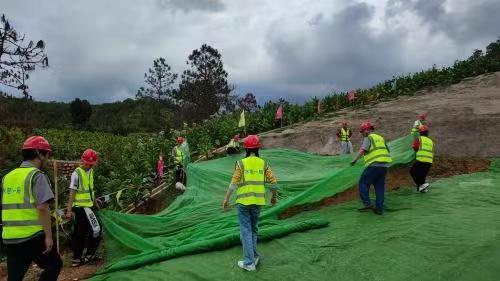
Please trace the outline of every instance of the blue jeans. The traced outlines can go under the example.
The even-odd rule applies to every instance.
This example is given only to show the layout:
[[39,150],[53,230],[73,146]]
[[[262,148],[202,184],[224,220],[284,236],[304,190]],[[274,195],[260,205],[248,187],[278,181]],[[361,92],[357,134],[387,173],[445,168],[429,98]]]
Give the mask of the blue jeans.
[[359,192],[361,200],[365,206],[365,207],[372,206],[372,203],[369,196],[369,190],[371,185],[374,185],[375,189],[376,197],[376,202],[375,206],[378,210],[383,211],[384,200],[385,186],[385,180],[388,168],[386,167],[368,166],[363,172],[360,179],[359,184]]
[[240,238],[242,243],[244,258],[244,265],[250,265],[254,263],[256,258],[259,256],[257,252],[257,245],[258,223],[260,211],[260,206],[254,205],[244,206],[246,205],[237,204],[238,215],[239,219],[240,231]]

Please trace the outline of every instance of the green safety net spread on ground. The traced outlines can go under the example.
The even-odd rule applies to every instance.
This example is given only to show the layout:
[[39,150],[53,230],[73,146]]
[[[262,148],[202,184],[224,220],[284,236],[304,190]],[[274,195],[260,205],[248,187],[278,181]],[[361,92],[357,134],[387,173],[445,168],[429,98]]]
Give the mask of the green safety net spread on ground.
[[291,234],[283,238],[259,244],[261,262],[256,272],[246,272],[237,267],[236,262],[241,255],[241,248],[234,247],[221,251],[206,252],[155,263],[133,270],[120,271],[93,277],[95,281],[110,280],[181,280],[185,281],[224,280],[270,280],[295,280],[312,281],[325,280],[356,281],[360,280],[409,281],[430,281],[443,280],[466,281],[496,281],[500,275],[500,206],[500,159],[495,159],[489,172],[458,176],[433,182],[429,193],[423,194],[416,193],[414,188],[405,188],[386,194],[387,212],[382,216],[356,211],[358,202],[349,202],[298,215],[299,220],[321,217],[331,222],[330,226],[309,232]]
[[[186,192],[175,200],[168,208],[155,215],[142,215],[124,214],[111,211],[103,211],[99,214],[104,228],[107,265],[97,274],[103,274],[121,270],[132,269],[156,262],[181,256],[226,248],[239,244],[239,230],[235,211],[222,212],[221,205],[232,175],[235,163],[243,155],[238,155],[189,165],[187,170],[188,178],[188,187]],[[286,149],[263,149],[260,156],[267,160],[279,180],[279,203],[274,207],[266,207],[261,214],[259,237],[260,241],[271,240],[288,234],[327,226],[329,221],[321,217],[297,218],[282,220],[277,219],[278,214],[290,207],[315,202],[343,191],[355,185],[363,169],[362,161],[352,168],[349,163],[354,155],[328,156],[314,155]],[[410,163],[414,156],[411,146],[412,137],[408,136],[388,143],[394,160],[393,165]]]

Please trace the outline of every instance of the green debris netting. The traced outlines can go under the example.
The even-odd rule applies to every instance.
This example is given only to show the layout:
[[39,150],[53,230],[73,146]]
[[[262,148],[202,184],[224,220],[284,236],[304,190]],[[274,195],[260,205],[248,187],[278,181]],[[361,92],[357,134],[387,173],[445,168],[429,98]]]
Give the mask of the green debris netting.
[[233,247],[220,251],[205,252],[151,264],[134,270],[119,271],[94,277],[93,280],[237,280],[301,280],[310,281],[325,280],[356,281],[360,280],[409,281],[430,281],[443,280],[466,281],[498,280],[500,273],[500,159],[496,159],[488,172],[457,176],[433,182],[429,194],[417,194],[413,188],[404,188],[386,195],[387,212],[382,216],[357,212],[358,202],[350,202],[300,214],[297,219],[306,220],[320,217],[331,222],[330,226],[309,232],[291,234],[282,238],[259,244],[261,262],[256,272],[244,272],[236,266],[236,262],[241,256],[241,247]]
[[[239,244],[239,235],[236,211],[222,212],[221,205],[231,177],[235,162],[243,156],[238,155],[190,165],[187,170],[188,178],[188,187],[186,192],[175,200],[168,208],[155,215],[141,215],[125,214],[109,211],[99,212],[104,227],[107,264],[98,274],[105,274],[121,270],[133,269],[149,264],[182,256],[227,248]],[[279,181],[279,204],[264,209],[261,216],[259,237],[261,241],[270,240],[292,233],[328,226],[329,220],[319,217],[300,217],[284,220],[277,220],[278,214],[290,207],[315,202],[343,191],[355,185],[363,169],[362,161],[354,167],[349,166],[353,155],[333,156],[319,156],[286,149],[263,149],[260,156],[268,161]],[[413,159],[414,154],[411,148],[412,137],[408,136],[388,143],[394,160],[392,165],[407,164]]]

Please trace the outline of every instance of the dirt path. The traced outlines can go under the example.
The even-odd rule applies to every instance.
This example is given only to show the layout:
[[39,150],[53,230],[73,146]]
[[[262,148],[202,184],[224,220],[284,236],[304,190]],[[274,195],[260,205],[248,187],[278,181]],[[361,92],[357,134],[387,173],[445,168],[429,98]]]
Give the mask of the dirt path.
[[342,120],[347,120],[355,133],[352,141],[355,148],[359,148],[361,138],[357,131],[358,126],[362,121],[371,120],[378,131],[390,140],[400,137],[409,132],[412,125],[419,113],[428,113],[431,121],[431,137],[435,139],[437,146],[437,155],[444,155],[461,157],[465,156],[488,157],[500,155],[500,72],[465,79],[460,83],[445,88],[422,91],[413,96],[404,96],[394,100],[383,102],[358,110],[346,109],[328,115],[322,120],[296,124],[289,127],[261,134],[264,146],[270,148],[291,148],[307,152],[332,155],[339,153],[340,149],[339,145],[335,138],[335,132],[340,126]]

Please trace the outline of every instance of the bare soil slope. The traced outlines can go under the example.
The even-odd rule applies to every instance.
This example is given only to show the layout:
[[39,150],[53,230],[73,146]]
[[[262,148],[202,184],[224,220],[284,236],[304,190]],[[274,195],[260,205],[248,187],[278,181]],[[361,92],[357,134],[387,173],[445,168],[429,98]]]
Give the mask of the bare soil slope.
[[354,132],[352,141],[355,149],[359,148],[361,137],[357,130],[360,123],[366,120],[370,120],[374,123],[376,130],[390,140],[400,137],[408,133],[419,113],[428,113],[431,123],[430,134],[436,143],[438,155],[460,157],[470,156],[481,157],[500,156],[500,71],[475,77],[465,79],[460,83],[444,88],[421,91],[412,96],[404,96],[394,100],[379,103],[357,109],[350,108],[329,114],[322,120],[296,124],[286,128],[276,130],[261,134],[264,146],[268,148],[291,148],[312,153],[327,154],[339,154],[340,146],[336,140],[335,133],[340,126],[341,120],[346,120]]

